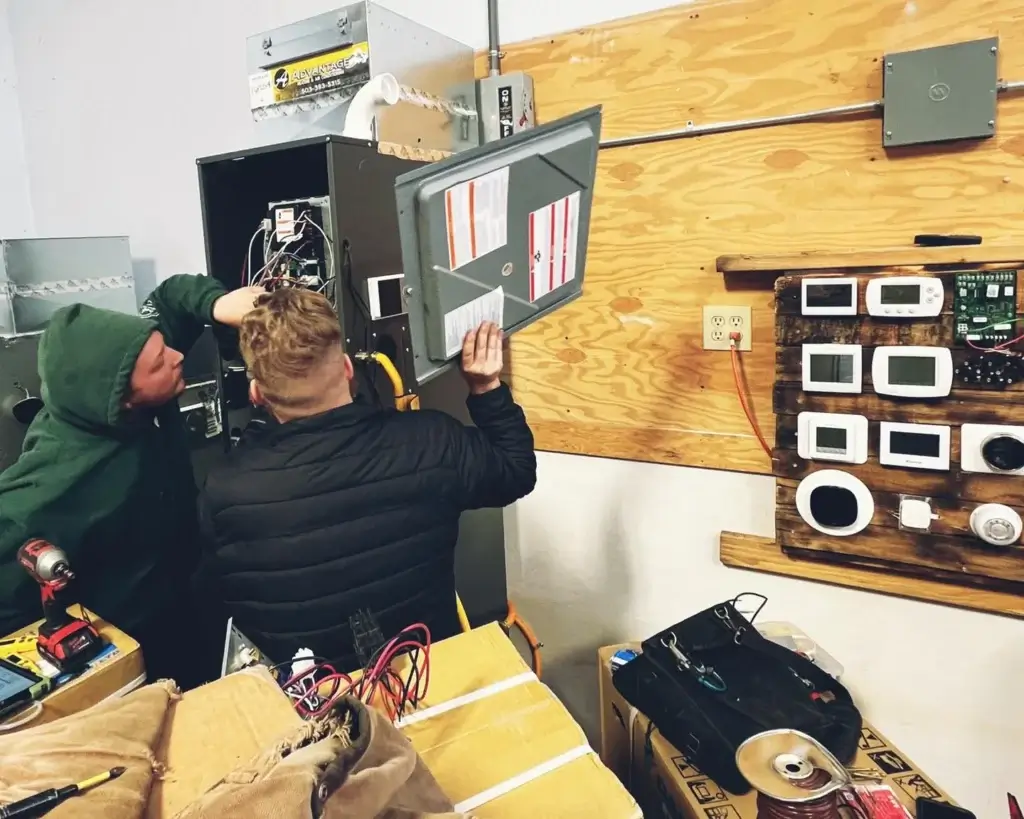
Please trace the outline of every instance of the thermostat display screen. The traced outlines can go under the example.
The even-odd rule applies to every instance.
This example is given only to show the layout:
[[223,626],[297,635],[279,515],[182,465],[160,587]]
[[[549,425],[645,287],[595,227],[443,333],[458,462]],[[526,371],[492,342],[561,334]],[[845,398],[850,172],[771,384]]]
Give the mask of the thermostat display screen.
[[806,306],[813,308],[824,308],[849,306],[853,300],[853,284],[826,284],[812,285],[808,284],[806,288],[805,297]]
[[880,300],[882,305],[915,305],[920,303],[921,299],[921,285],[883,285],[880,289]]
[[397,277],[379,282],[378,289],[380,304],[380,313],[382,317],[387,317],[399,315],[405,312],[402,301],[402,280]]
[[815,429],[815,448],[820,452],[844,453],[847,449],[847,430],[842,428],[821,426]]
[[854,380],[854,369],[852,357],[847,355],[831,354],[817,354],[810,357],[810,377],[813,382],[840,383],[852,384]]
[[895,386],[933,386],[936,382],[936,360],[930,357],[922,356],[894,356],[889,357],[889,384]]
[[893,453],[903,455],[938,458],[942,452],[939,435],[930,434],[902,432],[892,431],[889,437],[889,450]]

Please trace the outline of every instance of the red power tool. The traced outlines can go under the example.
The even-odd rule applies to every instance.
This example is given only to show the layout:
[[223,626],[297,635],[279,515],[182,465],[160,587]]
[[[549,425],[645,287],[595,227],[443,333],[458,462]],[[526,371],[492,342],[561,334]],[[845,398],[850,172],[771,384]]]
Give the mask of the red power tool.
[[44,622],[38,630],[37,649],[40,656],[54,664],[60,671],[74,673],[81,671],[105,646],[95,628],[85,621],[69,614],[60,599],[69,582],[74,579],[67,557],[62,550],[42,539],[28,540],[18,551],[18,560],[28,573],[41,587]]

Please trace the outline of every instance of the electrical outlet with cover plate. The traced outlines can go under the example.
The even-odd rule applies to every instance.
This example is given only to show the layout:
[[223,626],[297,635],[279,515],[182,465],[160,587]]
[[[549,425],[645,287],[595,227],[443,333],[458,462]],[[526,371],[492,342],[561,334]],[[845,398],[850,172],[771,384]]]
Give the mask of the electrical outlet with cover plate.
[[751,327],[751,308],[747,306],[732,306],[704,305],[703,310],[703,349],[727,351],[731,348],[730,333],[740,333],[740,338],[736,345],[738,351],[748,351],[752,350]]

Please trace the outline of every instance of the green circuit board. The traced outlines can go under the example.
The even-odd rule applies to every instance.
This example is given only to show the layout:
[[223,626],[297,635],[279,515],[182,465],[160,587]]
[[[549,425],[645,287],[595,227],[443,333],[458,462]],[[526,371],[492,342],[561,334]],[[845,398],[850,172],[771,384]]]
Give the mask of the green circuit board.
[[957,273],[955,277],[954,310],[954,343],[964,344],[968,341],[983,346],[991,346],[1010,340],[1020,334],[1016,324],[1017,284],[1017,271],[968,272]]

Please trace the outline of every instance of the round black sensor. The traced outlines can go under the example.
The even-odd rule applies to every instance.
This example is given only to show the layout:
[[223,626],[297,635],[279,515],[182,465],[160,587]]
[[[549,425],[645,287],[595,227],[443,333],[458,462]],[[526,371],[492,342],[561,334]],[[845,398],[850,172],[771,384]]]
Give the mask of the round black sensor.
[[810,494],[809,501],[811,516],[822,526],[839,529],[851,526],[857,521],[859,510],[859,505],[856,497],[852,491],[846,488],[831,485],[814,488]]
[[997,435],[984,443],[981,450],[982,457],[989,466],[1000,471],[1016,471],[1024,468],[1024,442],[1015,437],[1008,435]]

